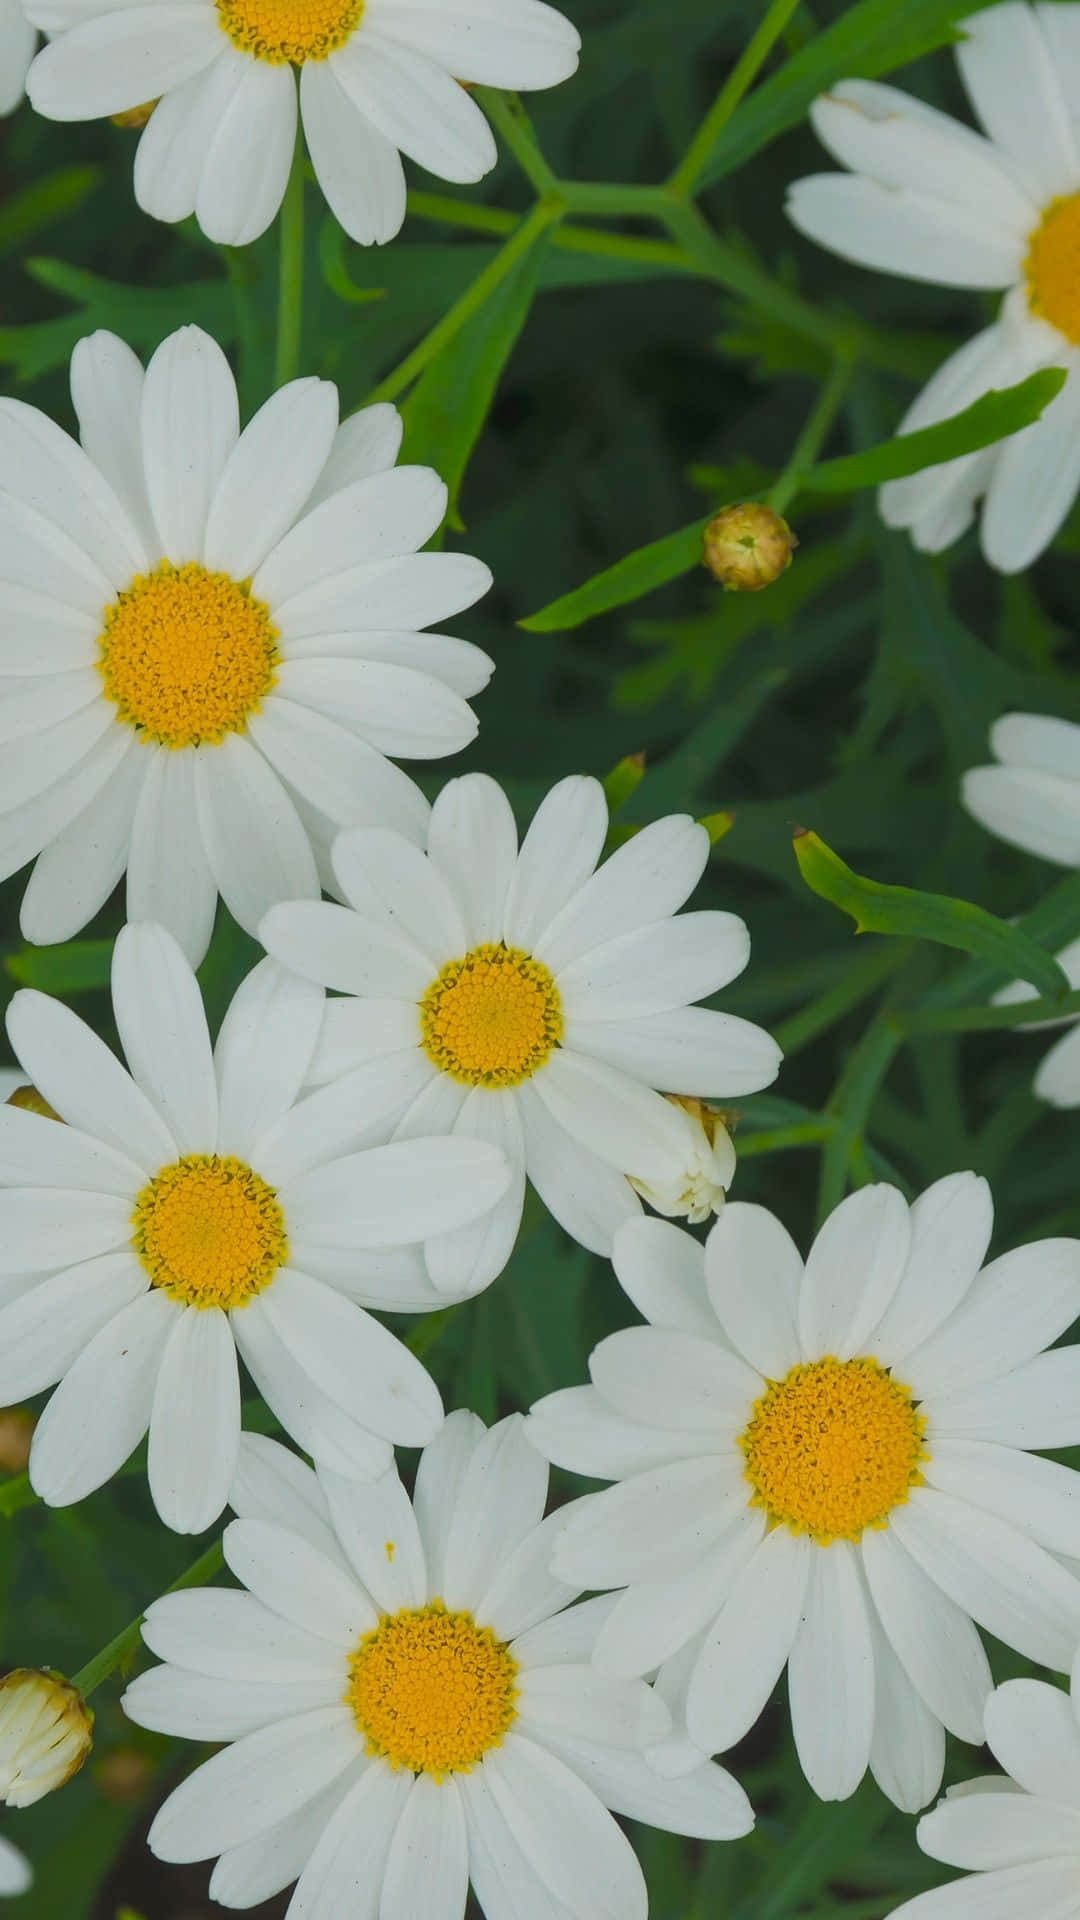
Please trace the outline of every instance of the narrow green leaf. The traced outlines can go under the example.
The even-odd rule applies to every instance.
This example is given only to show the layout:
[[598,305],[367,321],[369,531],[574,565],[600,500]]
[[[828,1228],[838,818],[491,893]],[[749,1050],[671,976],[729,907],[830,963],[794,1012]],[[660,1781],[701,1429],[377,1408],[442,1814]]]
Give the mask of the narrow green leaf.
[[735,823],[735,814],[728,811],[717,811],[702,816],[699,823],[706,828],[711,845],[715,845],[730,832]]
[[7,196],[0,208],[0,254],[7,254],[25,246],[28,241],[54,224],[78,211],[102,183],[104,169],[95,165],[76,165],[59,169],[33,181]]
[[616,814],[628,802],[644,778],[646,762],[644,753],[636,753],[622,758],[602,781],[610,815]]
[[328,216],[321,225],[318,242],[320,264],[325,282],[340,299],[350,304],[365,305],[385,298],[387,289],[381,286],[363,287],[356,284],[350,277],[345,260],[346,235],[336,220]]
[[112,940],[79,940],[49,947],[26,946],[18,953],[7,956],[5,970],[18,984],[56,995],[64,995],[100,989],[108,986],[113,946]]
[[711,514],[689,525],[641,548],[517,624],[529,632],[556,632],[575,628],[605,612],[634,601],[701,564],[703,534]]
[[1058,963],[1019,929],[967,901],[876,882],[854,872],[817,834],[799,829],[792,844],[801,874],[811,891],[854,918],[856,932],[875,932],[933,941],[992,961],[1004,971],[1029,981],[1052,1000],[1069,993],[1069,982]]
[[1064,369],[1055,367],[1038,371],[1017,384],[1004,389],[991,389],[962,411],[931,427],[897,436],[858,453],[825,461],[805,473],[799,480],[800,490],[838,494],[876,486],[976,451],[1014,433],[1035,421],[1061,390],[1067,377]]

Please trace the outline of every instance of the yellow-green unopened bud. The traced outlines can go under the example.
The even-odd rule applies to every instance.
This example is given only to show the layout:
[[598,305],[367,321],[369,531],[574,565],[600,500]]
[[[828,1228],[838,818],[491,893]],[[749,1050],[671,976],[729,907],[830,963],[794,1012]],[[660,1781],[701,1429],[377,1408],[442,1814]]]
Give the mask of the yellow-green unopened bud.
[[33,1415],[24,1407],[0,1408],[0,1472],[11,1474],[21,1473],[27,1466],[35,1423]]
[[770,507],[761,502],[727,505],[712,518],[705,529],[703,552],[705,565],[726,591],[756,592],[772,584],[789,566],[798,541],[785,520]]
[[0,1680],[0,1800],[13,1807],[26,1807],[65,1784],[81,1767],[91,1751],[93,1715],[79,1691],[60,1675],[48,1670],[15,1669]]
[[722,1112],[691,1096],[667,1095],[667,1099],[685,1115],[686,1154],[682,1170],[674,1178],[655,1183],[632,1177],[630,1183],[654,1210],[668,1218],[684,1218],[691,1224],[698,1224],[721,1209],[735,1170],[735,1151]]
[[61,1117],[32,1085],[27,1084],[16,1088],[7,1100],[7,1104],[61,1123]]

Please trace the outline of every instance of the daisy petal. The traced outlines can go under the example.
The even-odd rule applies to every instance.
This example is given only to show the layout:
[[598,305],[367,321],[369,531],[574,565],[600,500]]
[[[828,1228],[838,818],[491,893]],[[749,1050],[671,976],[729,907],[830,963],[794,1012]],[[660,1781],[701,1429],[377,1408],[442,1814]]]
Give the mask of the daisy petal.
[[[419,842],[427,824],[427,803],[408,776],[345,722],[318,711],[306,702],[307,676],[298,670],[291,676],[286,668],[278,677],[283,692],[269,696],[248,721],[248,732],[268,761],[298,795],[325,815],[331,825],[389,828]],[[283,697],[285,680],[292,686],[299,682],[299,700]],[[337,663],[313,662],[303,666],[313,668]],[[470,738],[476,727],[469,713]]]
[[299,1534],[324,1557],[344,1566],[345,1560],[330,1523],[327,1501],[314,1471],[285,1445],[256,1433],[243,1433],[229,1504],[240,1519],[256,1519],[287,1527],[294,1534]]
[[[144,1175],[130,1158],[69,1125],[58,1127],[55,1121],[21,1108],[4,1105],[0,1107],[0,1180],[4,1187],[57,1187],[111,1194],[130,1202],[144,1182]],[[22,1084],[22,1075],[16,1076],[15,1086]]]
[[577,1915],[542,1882],[523,1853],[490,1790],[484,1768],[459,1776],[459,1789],[465,1808],[468,1833],[470,1884],[486,1920],[577,1920]]
[[357,1755],[358,1738],[352,1713],[337,1705],[282,1720],[233,1743],[200,1766],[175,1789],[153,1820],[147,1839],[151,1850],[161,1859],[182,1862],[204,1859],[265,1833],[331,1783]]
[[[134,162],[134,189],[137,205],[153,218],[172,224],[194,214],[207,153],[218,127],[245,80],[248,63],[223,37],[219,37],[215,57],[159,100],[139,139]],[[140,460],[139,479],[145,491]]]
[[349,1564],[380,1613],[393,1613],[402,1608],[422,1606],[431,1589],[416,1514],[394,1466],[369,1483],[320,1468],[320,1483],[326,1494],[336,1534],[347,1555]]
[[1015,281],[1019,262],[1015,235],[1006,227],[996,231],[989,211],[974,220],[971,209],[923,191],[892,188],[862,176],[831,173],[808,176],[793,183],[786,202],[787,216],[802,234],[857,265],[943,286],[995,289],[1007,288]]
[[414,1045],[420,1044],[420,1026],[415,1004],[432,980],[430,964],[416,947],[397,934],[366,921],[351,910],[326,903],[299,904],[291,902],[267,913],[259,928],[259,938],[277,961],[306,978],[343,993],[399,998],[406,995],[413,1003]]
[[509,1169],[503,1155],[485,1143],[463,1139],[407,1139],[349,1156],[304,1175],[284,1188],[281,1199],[291,1231],[317,1244],[363,1248],[410,1243],[467,1223],[494,1207],[509,1185]]
[[549,1467],[528,1440],[523,1418],[512,1416],[477,1437],[460,1478],[442,1552],[442,1593],[449,1606],[472,1610],[496,1576],[502,1562],[542,1519],[548,1486]]
[[300,102],[306,140],[316,176],[330,209],[351,239],[363,245],[384,244],[394,238],[404,223],[406,201],[404,170],[396,147],[372,126],[340,83],[330,61],[308,61],[300,71]]
[[271,397],[252,418],[230,453],[209,508],[203,561],[212,570],[222,569],[239,579],[250,578],[303,509],[328,458],[338,426],[337,389],[328,381],[309,378],[291,381]]
[[725,1593],[718,1594],[718,1612],[693,1671],[687,1708],[690,1737],[704,1752],[725,1751],[753,1726],[768,1700],[787,1661],[799,1627],[814,1552],[808,1540],[778,1527],[765,1536],[762,1516],[753,1516],[760,1543]]
[[923,1475],[930,1485],[1003,1519],[1052,1552],[1080,1559],[1080,1481],[1074,1470],[1015,1448],[971,1440],[951,1440],[935,1437]]
[[302,1873],[290,1904],[291,1920],[324,1920],[324,1916],[348,1914],[350,1920],[378,1920],[386,1860],[393,1836],[415,1786],[412,1776],[380,1765],[367,1767],[325,1827]]
[[688,816],[673,815],[650,824],[613,853],[580,887],[534,942],[537,954],[556,973],[598,946],[677,912],[698,882],[708,861],[709,845],[706,830]]
[[1004,573],[1015,573],[1029,566],[1053,539],[1073,504],[1080,482],[1080,357],[1074,352],[1060,352],[1054,357],[1065,364],[1069,375],[1063,390],[1053,398],[1038,421],[1003,442],[994,465],[981,526],[982,549],[989,563]]
[[869,1763],[874,1717],[874,1662],[867,1603],[854,1546],[838,1541],[827,1551],[812,1552],[805,1611],[789,1657],[788,1680],[794,1738],[802,1769],[813,1790],[824,1800],[845,1800],[855,1791]]
[[985,1712],[986,1741],[998,1762],[1026,1794],[1080,1809],[1080,1729],[1073,1706],[1059,1688],[1028,1679],[1009,1681],[998,1687],[988,1699]]
[[[1067,107],[1050,52],[1035,10],[1014,4],[965,19],[963,35],[955,50],[959,71],[979,119],[992,141],[1011,158],[1021,176],[1030,181],[1038,203],[1074,189],[1080,161]],[[1016,89],[1017,71],[1024,72],[1024,89]]]
[[[155,352],[146,369],[142,409],[142,439],[148,495],[166,557],[175,564],[202,560],[207,512],[238,431],[238,404],[234,379],[222,349],[200,328],[188,325],[169,336]],[[208,10],[183,5],[175,10],[207,20],[207,31],[218,32]],[[107,15],[100,25],[125,16]]]
[[705,1245],[704,1275],[713,1314],[739,1354],[757,1371],[771,1380],[781,1380],[802,1357],[797,1332],[798,1301],[804,1268],[796,1246],[780,1221],[763,1207],[737,1202],[725,1206]]
[[51,944],[73,938],[106,903],[129,863],[132,831],[146,774],[144,758],[137,750],[127,756],[105,782],[92,807],[75,816],[40,853],[21,901],[19,920],[24,937],[36,944]]
[[614,1751],[587,1739],[549,1738],[551,1749],[572,1768],[612,1811],[673,1833],[718,1840],[736,1839],[753,1830],[754,1813],[741,1787],[727,1771],[716,1764],[702,1764],[679,1780],[661,1778],[643,1755]]
[[429,828],[428,851],[432,866],[442,875],[464,915],[463,943],[466,947],[502,939],[507,912],[507,897],[514,875],[518,851],[517,832],[512,809],[502,789],[488,775],[472,774],[448,782],[433,805]]
[[404,154],[441,179],[461,183],[477,182],[497,163],[495,140],[480,109],[450,75],[422,54],[405,49],[370,29],[365,21],[362,31],[330,58],[331,69],[349,97],[372,126]]
[[940,1721],[929,1710],[909,1680],[871,1609],[875,1689],[874,1730],[870,1754],[870,1771],[883,1792],[902,1811],[914,1815],[932,1799],[940,1787],[945,1761],[945,1733]]
[[321,891],[309,841],[281,782],[251,744],[234,733],[212,751],[196,755],[195,791],[201,832],[219,890],[234,917],[245,930],[254,934],[263,915],[280,900],[316,899]]
[[64,1120],[120,1151],[141,1169],[148,1171],[177,1158],[177,1145],[153,1106],[104,1043],[67,1007],[36,990],[23,989],[14,996],[7,1013],[7,1034],[29,1080]]
[[641,1218],[641,1204],[622,1172],[599,1159],[561,1126],[534,1089],[526,1084],[515,1090],[523,1127],[528,1177],[547,1208],[573,1238],[592,1251],[609,1257],[615,1233],[626,1221]]
[[289,652],[295,639],[339,632],[423,629],[470,606],[490,589],[493,580],[489,568],[468,554],[411,553],[398,559],[358,565],[319,583],[275,609],[275,618]]
[[399,1445],[423,1445],[433,1436],[443,1416],[438,1390],[422,1365],[396,1337],[361,1309],[324,1284],[289,1269],[282,1269],[258,1304],[271,1327],[321,1393],[346,1413],[361,1416],[374,1432]]
[[920,1821],[920,1842],[934,1858],[963,1869],[988,1870],[1044,1860],[1049,1856],[1076,1855],[1080,1850],[1080,1812],[1023,1794],[1006,1791],[949,1797]]
[[639,1475],[590,1498],[572,1518],[556,1542],[552,1565],[555,1575],[574,1587],[607,1589],[693,1565],[746,1505],[745,1488],[733,1487],[732,1467],[722,1459],[706,1456],[686,1460]]
[[287,1338],[282,1337],[262,1312],[258,1299],[234,1319],[233,1329],[238,1349],[263,1399],[288,1433],[315,1459],[343,1472],[370,1479],[385,1471],[393,1458],[391,1447],[320,1391],[292,1351]]
[[284,1620],[250,1595],[234,1589],[206,1588],[167,1594],[149,1606],[143,1625],[143,1639],[151,1651],[177,1669],[216,1679],[261,1682],[287,1688],[297,1685],[342,1685],[343,1665],[341,1651]]
[[910,1209],[911,1245],[906,1269],[893,1300],[874,1332],[874,1348],[888,1366],[895,1366],[921,1347],[938,1330],[968,1293],[980,1270],[993,1229],[993,1203],[987,1181],[971,1173],[957,1173],[936,1182],[913,1202]]
[[374,919],[409,941],[436,972],[448,955],[460,954],[470,943],[453,889],[435,863],[399,835],[378,830],[356,829],[337,836],[332,855],[335,875],[349,903],[366,919]]
[[143,778],[133,820],[127,863],[127,913],[130,921],[155,921],[169,929],[192,966],[197,966],[205,955],[212,934],[218,894],[198,821],[195,794],[195,753],[140,747],[135,756],[143,767]]
[[740,1525],[737,1518],[710,1550],[678,1573],[665,1572],[637,1581],[620,1594],[597,1637],[591,1658],[604,1671],[626,1676],[644,1675],[661,1665],[717,1619],[717,1612],[754,1553],[760,1535],[755,1526]]
[[[395,465],[400,450],[404,428],[402,417],[395,406],[384,402],[362,408],[347,416],[339,425],[330,454],[308,503],[313,506],[360,479],[387,471]],[[302,97],[304,80],[325,69],[322,62],[307,63],[301,79]]]
[[329,576],[358,565],[412,554],[422,547],[440,525],[446,510],[447,488],[431,468],[419,466],[406,466],[349,484],[313,508],[286,533],[253,577],[252,592],[273,606],[304,593]]
[[68,121],[96,119],[126,111],[151,98],[155,100],[212,62],[220,47],[220,28],[208,7],[168,3],[164,4],[127,6],[114,12],[107,12],[63,34],[40,52],[28,76],[27,91],[35,110],[47,118]]
[[150,558],[124,507],[97,467],[77,443],[40,410],[11,398],[0,400],[0,470],[18,477],[18,497],[58,526],[96,561],[116,588],[127,584],[134,575],[144,570]]
[[694,912],[638,929],[602,944],[560,970],[559,989],[568,1018],[587,1021],[635,1019],[666,1011],[706,997],[730,982],[744,968],[749,957],[749,936],[744,923],[731,913]]
[[1080,1427],[1077,1396],[1080,1391],[1080,1347],[1073,1345],[1047,1351],[1002,1377],[960,1391],[935,1395],[932,1408],[933,1431],[955,1438],[975,1438],[1009,1446],[1029,1448],[1053,1448],[1075,1445]]
[[527,1418],[530,1438],[547,1459],[564,1469],[598,1479],[625,1479],[697,1454],[701,1437],[680,1429],[644,1428],[638,1421],[626,1419],[609,1408],[593,1386],[560,1389],[534,1403]]
[[937,1333],[908,1355],[904,1366],[919,1399],[936,1399],[940,1394],[948,1399],[966,1389],[1010,1374],[1054,1341],[1080,1316],[1080,1243],[1062,1238],[1032,1243],[1001,1256],[980,1272],[961,1303]]
[[472,1457],[486,1430],[477,1416],[463,1409],[456,1409],[448,1415],[438,1433],[423,1451],[418,1465],[413,1502],[417,1524],[425,1555],[429,1588],[441,1593],[445,1584],[445,1562],[446,1548],[462,1483]]
[[594,1384],[605,1400],[623,1416],[654,1426],[682,1429],[699,1437],[702,1447],[718,1451],[734,1449],[734,1436],[740,1432],[764,1386],[760,1375],[740,1357],[716,1343],[670,1329],[652,1326],[624,1329],[601,1340],[589,1358],[589,1372]]
[[519,1688],[521,1732],[547,1745],[549,1736],[592,1739],[617,1750],[637,1750],[663,1739],[671,1729],[671,1716],[662,1701],[643,1681],[618,1677],[585,1663],[531,1669],[522,1675]]
[[18,1274],[41,1273],[110,1252],[130,1239],[131,1203],[112,1194],[39,1186],[0,1189],[0,1272]]
[[518,1102],[512,1093],[476,1088],[471,1091],[454,1123],[454,1136],[484,1140],[503,1153],[513,1173],[503,1197],[491,1211],[471,1224],[428,1239],[424,1247],[425,1264],[434,1287],[449,1297],[473,1296],[500,1275],[513,1251],[520,1225],[525,1193],[525,1143]]
[[608,809],[601,782],[586,776],[570,776],[557,783],[544,797],[523,840],[506,902],[505,938],[530,950],[592,875],[602,852],[608,825]]
[[126,1250],[98,1257],[48,1276],[0,1309],[0,1399],[5,1404],[17,1403],[55,1384],[73,1364],[82,1350],[115,1316],[147,1291],[147,1277],[132,1254]]
[[49,1506],[67,1506],[92,1492],[118,1471],[148,1427],[157,1373],[178,1309],[162,1292],[152,1289],[116,1314],[84,1348],[51,1397],[34,1431],[29,1467],[31,1486]]
[[410,0],[402,7],[389,0],[369,0],[365,16],[380,35],[422,53],[463,82],[513,89],[550,87],[568,78],[577,68],[581,37],[566,16],[537,0],[517,0],[509,9],[492,0],[470,0],[452,15],[430,0]]
[[972,768],[963,776],[961,792],[964,807],[979,823],[1002,840],[1065,866],[1080,866],[1080,791],[1075,783],[1056,776],[1013,767],[989,766]]
[[861,1544],[862,1560],[874,1604],[888,1640],[909,1679],[931,1712],[958,1738],[978,1743],[981,1738],[983,1708],[993,1683],[985,1651],[968,1614],[951,1599],[905,1549],[892,1528],[865,1531]]
[[245,1159],[256,1143],[292,1109],[306,1078],[322,1022],[325,999],[322,989],[286,971],[271,959],[264,959],[248,974],[233,997],[219,1031],[215,1052],[215,1067],[220,1089],[220,1139],[224,1149]]
[[682,1174],[685,1158],[685,1135],[680,1124],[684,1116],[650,1088],[645,1087],[599,1061],[561,1046],[553,1052],[534,1080],[536,1094],[550,1116],[575,1141],[619,1171],[650,1184],[668,1182]]
[[894,1295],[908,1259],[910,1235],[907,1204],[898,1190],[883,1183],[863,1188],[843,1201],[826,1220],[809,1253],[799,1304],[799,1335],[807,1359],[830,1353],[843,1360],[863,1352]]
[[338,1704],[340,1685],[331,1680],[298,1682],[286,1687],[277,1681],[212,1678],[160,1664],[137,1676],[122,1696],[123,1711],[137,1726],[201,1742],[223,1742],[241,1738],[284,1717]]
[[202,997],[195,976],[172,936],[159,926],[127,924],[115,943],[112,967],[112,993],[118,1032],[134,1079],[153,1102],[182,1153],[215,1151],[218,1131],[217,1087]]
[[196,219],[206,236],[219,244],[241,246],[255,240],[270,226],[282,202],[295,146],[298,109],[295,79],[288,67],[248,59],[244,76],[221,114],[206,151],[195,203]]
[[178,1313],[161,1359],[150,1419],[147,1471],[150,1490],[160,1517],[176,1532],[198,1534],[211,1525],[226,1504],[238,1457],[241,1422],[240,1391],[235,1346],[226,1314],[216,1309],[188,1310]]
[[299,1877],[327,1824],[367,1764],[358,1760],[327,1788],[266,1833],[238,1847],[226,1849],[219,1858],[209,1879],[210,1897],[228,1907],[253,1907],[281,1892]]
[[778,1073],[782,1056],[772,1036],[749,1021],[718,1011],[692,1006],[632,1019],[566,1021],[565,1044],[653,1086],[697,1096],[735,1098],[771,1085]]
[[645,1319],[652,1325],[715,1341],[720,1331],[705,1288],[705,1262],[701,1245],[692,1235],[666,1221],[647,1218],[632,1220],[619,1229],[612,1257],[620,1285]]
[[234,1521],[226,1528],[223,1540],[226,1563],[239,1581],[268,1609],[339,1650],[344,1665],[345,1656],[376,1623],[377,1615],[369,1600],[343,1567],[294,1534],[290,1526],[252,1519]]
[[647,1894],[641,1869],[627,1839],[590,1789],[565,1765],[531,1741],[510,1732],[499,1747],[490,1750],[483,1761],[485,1781],[516,1842],[543,1884],[581,1920],[646,1920]]
[[417,1778],[393,1834],[382,1882],[379,1920],[417,1920],[417,1915],[439,1916],[439,1920],[455,1920],[465,1912],[469,1875],[468,1847],[463,1805],[454,1785],[423,1774]]

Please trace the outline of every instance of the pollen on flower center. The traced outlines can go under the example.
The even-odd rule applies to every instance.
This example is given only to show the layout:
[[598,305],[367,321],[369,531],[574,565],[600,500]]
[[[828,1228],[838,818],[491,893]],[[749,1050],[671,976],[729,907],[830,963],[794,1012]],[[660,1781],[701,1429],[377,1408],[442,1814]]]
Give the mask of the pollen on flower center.
[[302,64],[309,60],[321,60],[344,45],[356,30],[364,10],[364,0],[216,0],[219,22],[226,36],[243,52],[270,64]]
[[562,1036],[562,1010],[557,988],[549,969],[524,951],[501,944],[483,944],[444,966],[419,1003],[423,1045],[433,1063],[450,1077],[465,1084],[498,1087],[517,1085],[541,1068]]
[[1080,192],[1053,200],[1045,210],[1039,225],[1031,234],[1024,266],[1030,309],[1039,317],[1050,323],[1073,344],[1080,344]]
[[277,635],[266,606],[226,573],[212,573],[194,562],[176,568],[164,561],[153,573],[136,577],[105,611],[97,658],[107,698],[117,706],[117,716],[147,740],[175,749],[220,742],[227,733],[244,731],[247,720],[276,681]]
[[161,1169],[138,1195],[132,1220],[132,1243],[153,1284],[187,1307],[232,1309],[242,1306],[269,1285],[289,1254],[284,1217],[274,1192],[250,1167],[234,1157],[190,1154]]
[[773,1523],[810,1536],[819,1544],[858,1539],[865,1529],[880,1527],[920,1480],[925,1422],[914,1406],[910,1391],[870,1358],[844,1360],[828,1357],[793,1367],[782,1381],[769,1383],[738,1442],[745,1456],[745,1474],[753,1489],[752,1505],[763,1508]]
[[507,1647],[487,1628],[479,1627],[469,1612],[450,1611],[437,1599],[426,1606],[386,1615],[360,1642],[349,1659],[349,1682],[345,1697],[370,1754],[381,1758],[391,1766],[441,1777],[470,1769],[501,1741],[516,1717],[518,1667]]

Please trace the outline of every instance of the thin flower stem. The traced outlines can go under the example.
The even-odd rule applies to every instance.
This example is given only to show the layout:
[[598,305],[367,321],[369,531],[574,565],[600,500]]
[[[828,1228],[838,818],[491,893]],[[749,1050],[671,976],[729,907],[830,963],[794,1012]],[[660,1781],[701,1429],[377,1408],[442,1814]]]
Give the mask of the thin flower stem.
[[664,221],[675,240],[683,247],[696,272],[768,313],[773,320],[787,326],[828,349],[836,358],[855,352],[861,343],[858,328],[846,319],[837,319],[815,307],[744,255],[720,240],[694,206],[681,203],[671,195],[664,207]]
[[275,383],[279,387],[296,377],[300,363],[303,299],[304,257],[304,151],[302,134],[298,128],[292,164],[279,219],[279,273]]
[[845,354],[837,358],[783,470],[777,481],[766,496],[766,503],[781,514],[799,491],[807,472],[813,465],[843,403],[855,364],[853,356]]
[[741,1132],[737,1135],[737,1152],[740,1159],[803,1147],[819,1146],[833,1136],[838,1122],[829,1117],[818,1121],[801,1123],[791,1126],[745,1133]]
[[801,0],[772,0],[756,31],[746,46],[668,183],[670,190],[683,198],[693,193],[720,133],[755,79],[761,67],[801,3]]
[[[578,225],[563,223],[552,233],[550,243],[557,250],[620,260],[653,268],[659,273],[677,272],[692,276],[698,271],[696,264],[684,250],[667,242]],[[518,228],[521,216],[507,211],[436,194],[410,193],[408,205],[410,213],[438,224],[454,226],[496,237],[506,237]]]
[[829,1101],[827,1111],[837,1122],[824,1146],[819,1192],[819,1226],[844,1197],[853,1150],[861,1141],[877,1093],[902,1042],[903,1034],[893,1014],[881,1012],[868,1026],[851,1055]]
[[905,1035],[1000,1030],[1022,1027],[1032,1022],[1080,1017],[1080,989],[1056,999],[1036,998],[1002,1006],[974,1006],[897,1012],[893,1017]]
[[485,303],[523,255],[527,253],[545,230],[560,219],[563,210],[560,202],[540,201],[521,223],[504,246],[459,299],[413,351],[372,390],[364,404],[396,398],[412,382]]
[[[138,1646],[145,1612],[138,1616],[81,1669],[72,1678],[71,1684],[87,1697],[114,1672],[126,1663]],[[213,1578],[224,1564],[221,1540],[218,1539],[165,1590],[170,1593],[197,1586]]]
[[556,198],[560,192],[559,182],[541,151],[528,115],[517,96],[508,96],[499,90],[478,86],[475,91],[477,100],[539,195],[544,198]]
[[777,1026],[774,1036],[786,1059],[817,1038],[843,1017],[901,967],[910,958],[911,942],[895,940],[882,942],[879,947],[854,960],[841,980]]

